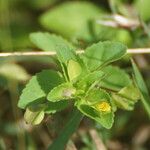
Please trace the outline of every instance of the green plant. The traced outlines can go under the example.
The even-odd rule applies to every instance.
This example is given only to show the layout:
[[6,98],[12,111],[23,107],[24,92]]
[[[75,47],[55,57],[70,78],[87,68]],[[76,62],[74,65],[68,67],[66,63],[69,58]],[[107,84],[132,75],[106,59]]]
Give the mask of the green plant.
[[[126,110],[134,110],[134,104],[140,99],[146,99],[148,96],[142,96],[141,87],[138,88],[139,75],[135,77],[135,80],[132,80],[128,74],[123,70],[118,67],[110,65],[113,62],[123,57],[126,53],[127,47],[119,42],[112,42],[108,41],[104,42],[99,42],[90,46],[86,48],[84,54],[76,54],[76,48],[65,40],[58,36],[45,33],[33,33],[30,37],[33,43],[43,50],[55,50],[57,54],[56,59],[54,56],[54,62],[58,64],[62,68],[58,71],[50,70],[44,70],[32,77],[28,84],[27,84],[20,97],[18,105],[21,109],[26,109],[25,115],[24,115],[26,122],[33,124],[39,124],[43,119],[45,114],[52,114],[62,110],[69,106],[69,103],[73,103],[75,110],[75,119],[71,120],[67,126],[66,126],[58,139],[52,145],[49,149],[58,149],[57,145],[64,147],[64,146],[71,135],[77,127],[82,117],[81,113],[90,118],[96,121],[104,127],[108,129],[112,127],[114,120],[115,113],[118,108]],[[150,106],[147,102],[143,104],[147,107],[147,110],[149,110]],[[135,75],[137,75],[137,69],[133,63]],[[61,145],[56,143],[62,141]],[[66,136],[64,138],[64,132]]]

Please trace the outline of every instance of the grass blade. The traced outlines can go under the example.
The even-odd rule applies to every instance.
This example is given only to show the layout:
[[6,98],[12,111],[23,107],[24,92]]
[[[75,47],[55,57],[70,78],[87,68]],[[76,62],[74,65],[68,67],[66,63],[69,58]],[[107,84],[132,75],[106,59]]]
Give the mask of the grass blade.
[[83,117],[83,116],[77,109],[73,111],[69,121],[68,122],[62,131],[59,135],[57,139],[55,139],[53,143],[48,147],[48,150],[64,150],[67,143],[73,133],[74,133],[78,126],[80,122]]
[[134,71],[135,81],[140,91],[141,95],[141,99],[145,109],[147,112],[149,116],[150,119],[150,97],[148,91],[148,90],[141,74],[138,68],[133,60],[132,59],[132,63],[133,71]]

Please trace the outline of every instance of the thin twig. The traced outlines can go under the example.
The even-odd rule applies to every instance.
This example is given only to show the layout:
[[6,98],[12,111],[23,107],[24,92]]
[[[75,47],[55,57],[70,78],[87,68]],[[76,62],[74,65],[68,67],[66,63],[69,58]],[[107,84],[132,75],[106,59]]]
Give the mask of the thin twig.
[[76,146],[75,145],[72,140],[69,140],[68,144],[67,145],[65,150],[77,150]]
[[145,125],[147,126],[140,127],[133,137],[132,142],[135,147],[139,147],[143,145],[148,139],[150,136],[150,125]]
[[97,150],[107,150],[107,149],[104,144],[102,140],[95,129],[90,129],[89,132],[90,135],[95,144]]
[[[34,52],[14,52],[0,53],[0,57],[8,57],[12,56],[10,57],[17,56],[51,56],[56,55],[56,52],[52,51],[44,52],[36,51],[32,51]],[[145,54],[143,53],[147,54],[145,53],[150,53],[150,48],[137,48],[133,49],[128,49],[127,52],[129,54]],[[84,50],[80,50],[76,51],[77,53],[78,54],[84,53]]]
[[106,18],[102,18],[96,21],[98,24],[110,27],[116,28],[120,27],[121,28],[134,29],[140,26],[140,23],[138,19],[132,18],[127,18],[123,16],[116,14],[112,14],[114,15],[110,15],[108,18],[106,15]]
[[143,53],[147,54],[145,53],[150,53],[150,48],[135,48],[131,49],[128,49],[127,52],[129,54],[145,54]]

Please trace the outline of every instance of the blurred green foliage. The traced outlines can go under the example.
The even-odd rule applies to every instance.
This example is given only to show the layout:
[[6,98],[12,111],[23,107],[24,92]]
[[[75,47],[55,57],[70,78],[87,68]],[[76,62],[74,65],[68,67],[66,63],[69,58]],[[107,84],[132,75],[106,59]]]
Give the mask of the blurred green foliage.
[[149,11],[150,1],[148,0],[135,0],[135,7],[138,11],[139,14],[137,14],[141,16],[140,17],[145,21],[149,21],[150,19],[150,9]]
[[[32,46],[28,38],[29,33],[34,31],[43,30],[47,30],[61,35],[69,39],[75,44],[79,46],[85,46],[93,42],[101,40],[111,40],[120,41],[130,46],[137,40],[141,37],[135,38],[136,30],[129,30],[125,29],[108,27],[97,24],[96,21],[103,16],[110,14],[109,10],[101,5],[101,3],[96,1],[97,5],[89,1],[73,1],[65,2],[58,0],[33,0],[29,1],[23,0],[22,1],[16,0],[1,0],[0,5],[0,49],[4,51],[21,50],[31,50]],[[132,2],[128,8],[127,1],[119,1],[113,0],[114,6],[118,12],[124,15],[128,16],[141,14],[142,18],[147,21],[150,19],[148,6],[149,6],[148,0],[141,1],[137,0],[133,3]],[[131,11],[129,14],[129,8]],[[141,35],[143,33],[140,31]],[[40,27],[46,28],[44,29]],[[143,42],[143,35],[142,40]]]

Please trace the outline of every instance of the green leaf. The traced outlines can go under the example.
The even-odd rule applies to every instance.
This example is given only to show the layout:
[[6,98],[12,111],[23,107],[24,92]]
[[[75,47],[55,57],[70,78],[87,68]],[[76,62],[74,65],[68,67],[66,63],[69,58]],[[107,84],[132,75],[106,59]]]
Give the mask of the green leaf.
[[54,88],[54,87],[59,85],[59,84],[63,82],[63,80],[60,76],[60,74],[55,71],[49,70],[43,70],[42,72],[38,73],[34,76],[33,76],[24,89],[20,97],[20,101],[19,99],[18,105],[20,108],[24,108],[28,105],[33,102],[44,101],[46,101],[46,97],[50,90]]
[[35,32],[37,33],[31,33],[30,36],[30,40],[39,48],[45,51],[56,51],[56,50],[60,48],[58,47],[64,46],[68,46],[69,48],[73,48],[73,45],[66,40],[64,39],[60,36],[58,36],[54,34],[45,33],[39,32]]
[[[75,68],[71,68],[70,69],[71,65],[75,65],[73,66],[77,68],[75,69],[78,69],[79,73],[81,69],[81,74],[84,75],[87,71],[87,69],[84,64],[80,57],[77,55],[76,54],[74,50],[75,49],[71,49],[68,47],[64,46],[62,47],[61,48],[57,50],[57,55],[58,59],[60,62],[63,72],[64,75],[66,79],[66,81],[69,81],[69,79],[68,75],[73,72],[74,72]],[[72,62],[70,65],[69,60],[70,62],[74,61],[75,63],[73,64]],[[68,68],[68,62],[69,64],[69,70],[68,70],[67,66]],[[76,67],[78,66],[78,68]],[[78,65],[77,64],[78,62]]]
[[68,61],[72,59],[72,60],[76,60],[76,55],[74,51],[74,49],[70,49],[70,48],[65,46],[61,46],[58,50],[57,48],[57,56],[61,66],[64,77],[66,81],[69,81],[68,76],[67,69],[67,65]]
[[128,99],[135,101],[139,100],[140,99],[140,95],[139,91],[135,85],[133,84],[131,84],[121,89],[118,94],[122,96],[127,98]]
[[134,105],[137,101],[138,100],[140,99],[140,95],[139,91],[136,86],[133,83],[123,88],[117,93],[112,93],[112,97],[117,106],[118,107],[122,109],[128,110],[132,110],[134,109]]
[[77,82],[77,87],[82,90],[87,90],[95,81],[99,81],[104,78],[104,74],[105,76],[104,72],[100,71],[95,71],[93,72],[88,74],[79,80],[78,84]]
[[77,105],[77,108],[85,115],[94,120],[100,124],[104,127],[108,129],[110,129],[112,127],[114,120],[114,118],[113,120],[114,116],[113,112],[101,114],[101,113],[97,111],[93,108],[88,105],[84,104],[80,104],[82,105]]
[[[57,55],[58,59],[60,62],[64,76],[66,79],[66,81],[69,81],[69,77],[73,79],[76,75],[80,77],[85,75],[89,72],[83,61],[80,57],[80,56],[75,53],[74,49],[70,49],[69,47],[63,46],[61,48],[57,49]],[[69,69],[68,67],[69,64]]]
[[57,56],[60,62],[61,62],[67,65],[68,61],[72,59],[72,60],[77,61],[77,56],[74,50],[75,49],[70,49],[70,48],[66,46],[62,46],[58,49],[57,50]]
[[77,108],[84,114],[92,119],[93,119],[99,123],[104,127],[109,129],[110,128],[112,127],[114,119],[114,115],[111,104],[111,99],[108,93],[107,93],[103,90],[97,89],[93,89],[91,90],[90,90],[85,98],[86,99],[78,100],[76,103]]
[[60,111],[64,109],[68,106],[69,102],[70,101],[64,100],[63,100],[56,102],[52,102],[48,101],[46,104],[46,109],[45,107],[44,112],[48,114],[52,114],[56,112]]
[[150,19],[150,9],[149,11],[150,1],[148,0],[135,0],[134,2],[134,6],[137,12],[144,21],[149,21]]
[[135,101],[133,101],[122,96],[118,94],[112,93],[112,98],[114,101],[117,107],[122,109],[130,111],[134,109],[134,107]]
[[0,76],[7,78],[5,79],[10,79],[20,81],[24,81],[28,80],[30,76],[29,75],[26,71],[25,69],[18,65],[13,63],[3,63],[5,64],[1,64],[0,67]]
[[71,85],[73,84],[68,83],[64,83],[52,89],[48,94],[47,99],[52,102],[54,102],[59,101],[64,99],[67,100],[65,99],[69,99],[73,98],[74,93],[75,95],[76,89]]
[[75,79],[81,74],[82,70],[82,69],[79,63],[73,60],[69,60],[67,68],[68,72],[68,74],[70,81],[74,80]]
[[110,98],[109,94],[107,94],[104,90],[98,89],[92,88],[94,89],[92,89],[89,91],[87,93],[85,97],[85,100],[88,105],[93,105],[97,103],[105,101],[106,102],[110,103]]
[[101,10],[100,9],[100,8],[89,2],[82,2],[76,1],[72,1],[70,2],[65,2],[55,7],[54,7],[45,13],[41,16],[40,21],[43,26],[51,31],[55,32],[73,41],[77,39],[86,39],[88,40],[92,38],[90,33],[89,26],[89,21],[95,17],[95,16],[100,15]]
[[135,80],[136,84],[139,89],[141,94],[141,98],[143,105],[149,116],[150,118],[150,98],[148,90],[141,74],[133,60],[132,61],[132,65],[134,73]]
[[72,113],[70,118],[66,125],[63,129],[62,131],[54,141],[48,148],[48,150],[64,150],[66,145],[68,141],[71,137],[71,136],[75,131],[79,125],[81,120],[83,117],[83,116],[78,110],[74,110]]
[[128,86],[132,82],[128,74],[123,70],[117,67],[113,66],[108,66],[102,69],[102,71],[106,74],[106,78],[105,78],[100,82],[100,86],[105,88],[117,91],[121,90],[122,88]]
[[124,45],[118,42],[112,42],[106,41],[104,42],[99,42],[95,44],[94,44],[86,49],[84,54],[83,55],[84,61],[89,69],[90,70],[92,71],[98,69],[99,67],[103,67],[103,66],[108,64],[119,59],[124,55],[126,54],[127,47]]
[[24,118],[27,123],[29,124],[36,125],[40,124],[41,122],[44,118],[44,110],[40,109],[42,108],[39,109],[35,108],[37,109],[30,107],[29,106],[26,110],[25,115],[24,113]]

